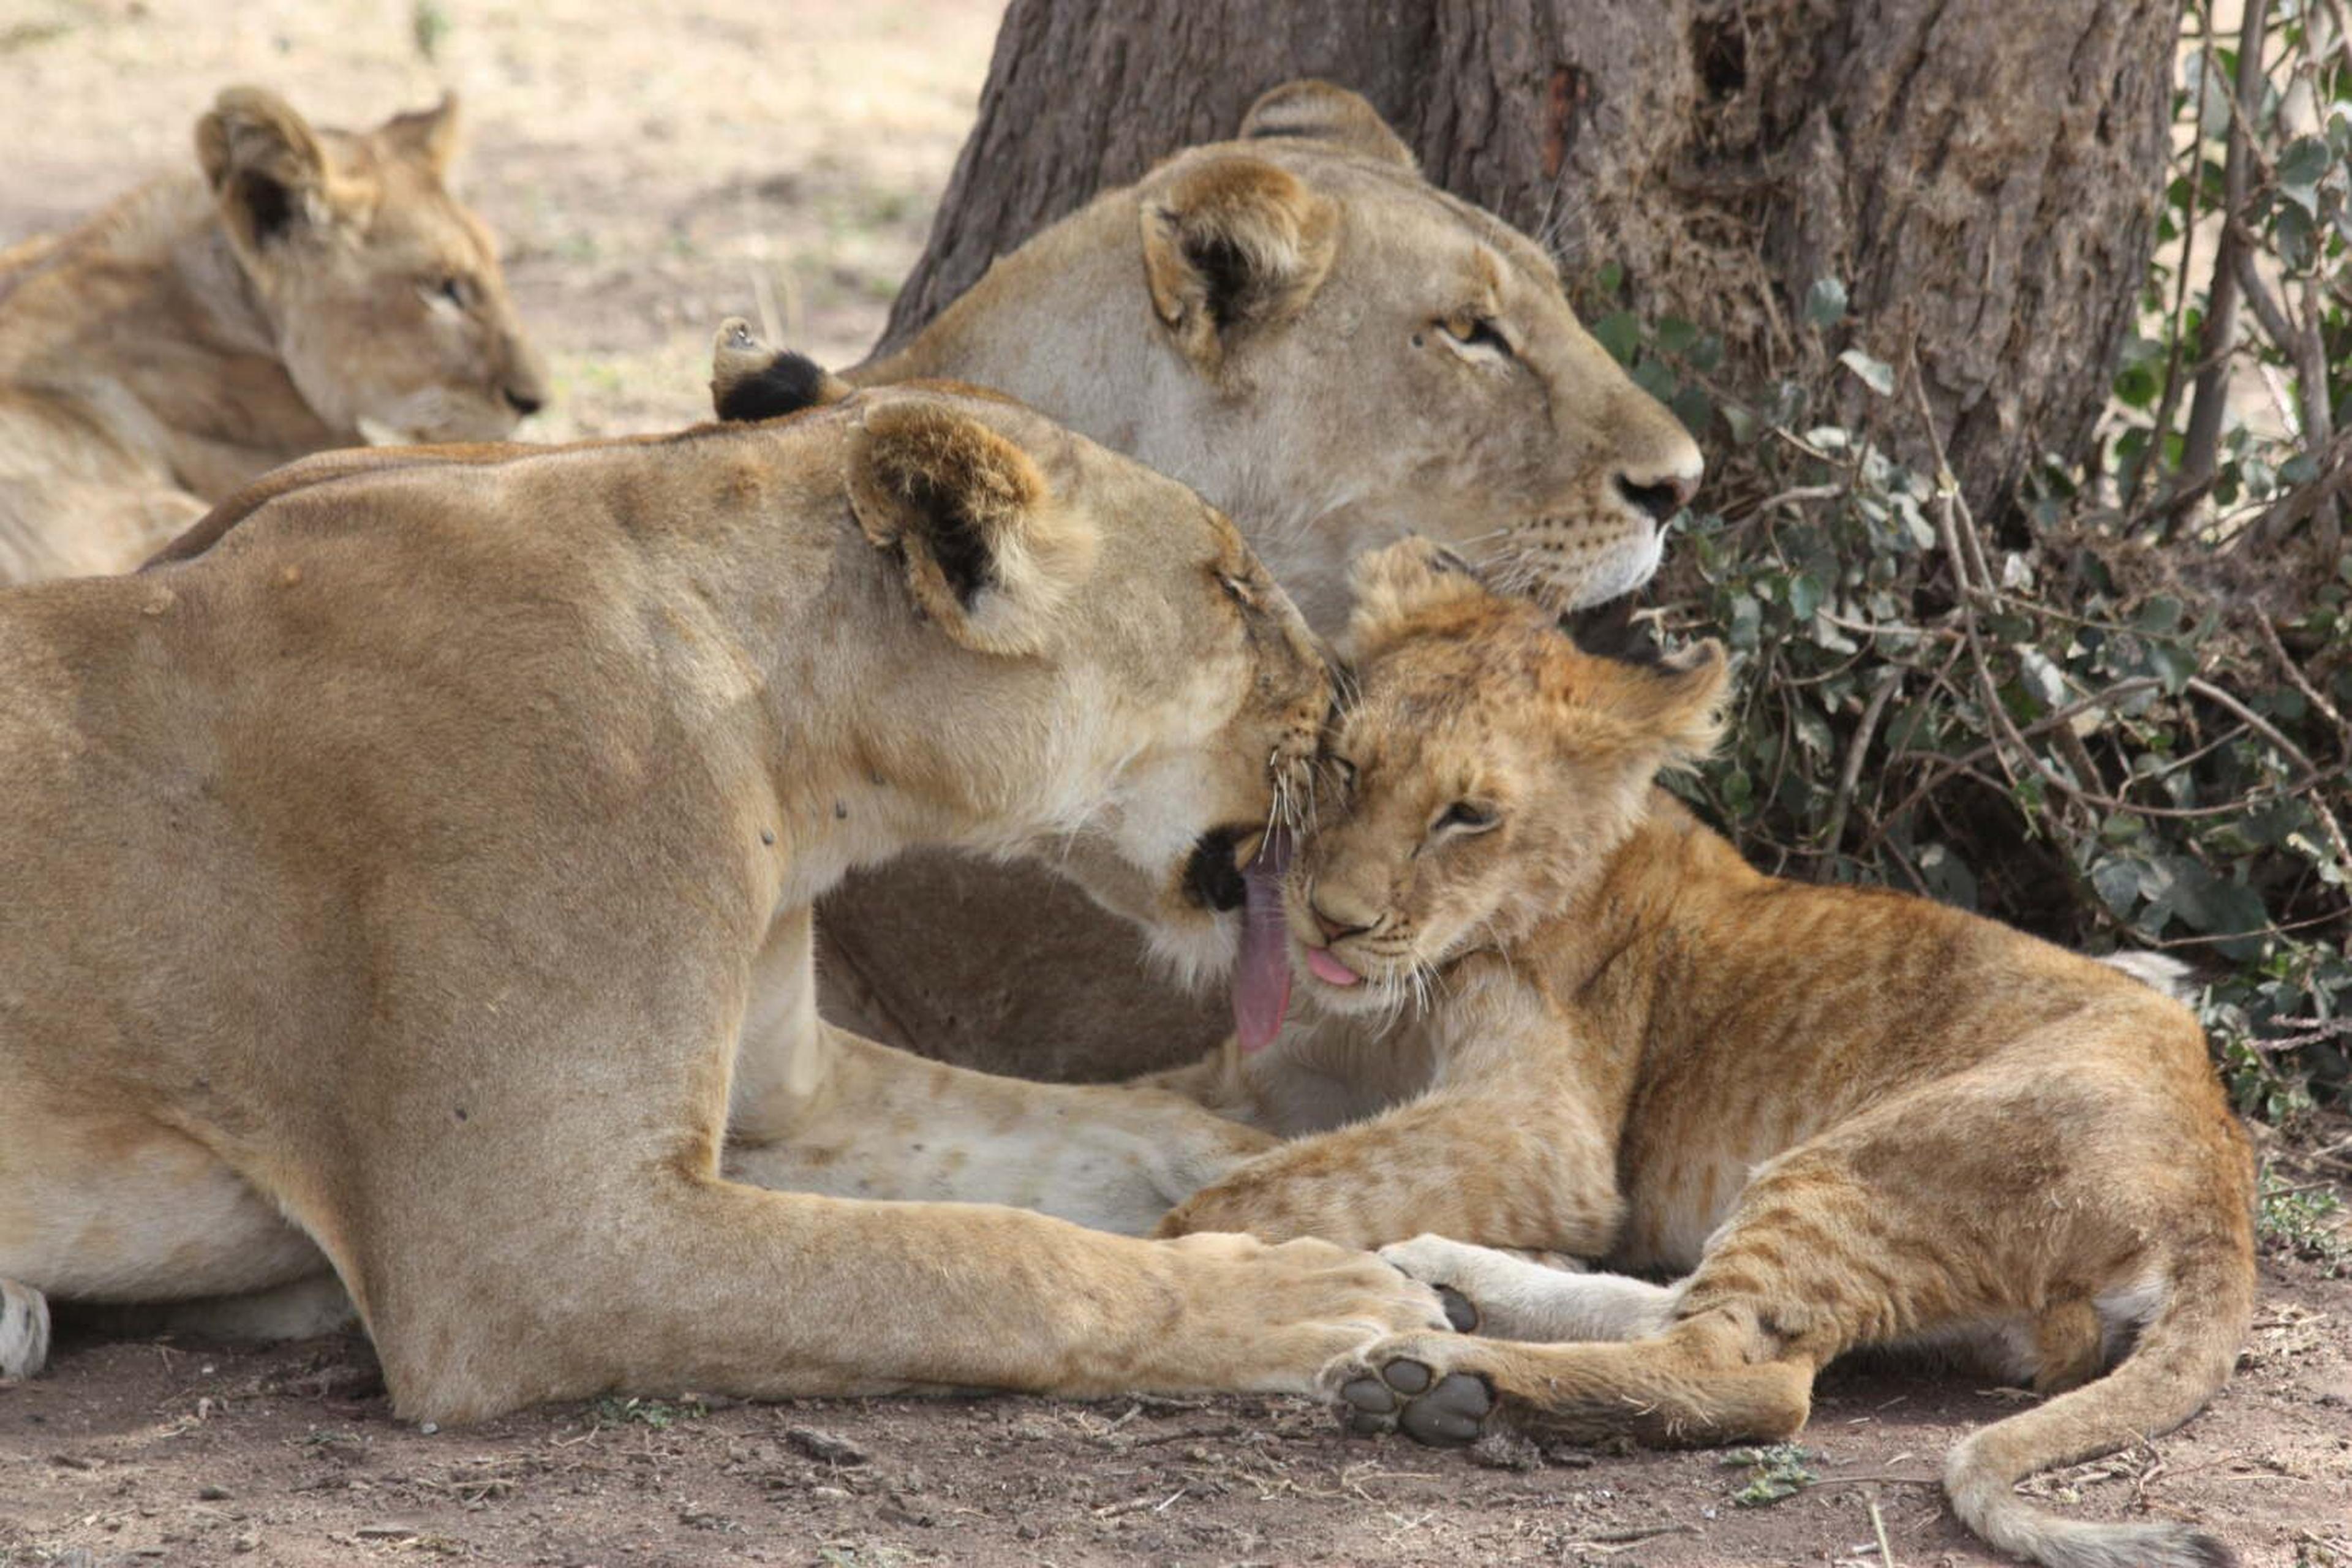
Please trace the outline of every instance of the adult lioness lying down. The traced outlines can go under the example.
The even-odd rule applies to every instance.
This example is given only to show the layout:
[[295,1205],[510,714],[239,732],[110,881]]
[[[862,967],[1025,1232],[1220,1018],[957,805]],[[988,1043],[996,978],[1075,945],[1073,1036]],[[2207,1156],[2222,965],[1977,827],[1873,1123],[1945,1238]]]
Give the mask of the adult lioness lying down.
[[[938,374],[1000,389],[1193,487],[1231,515],[1318,633],[1336,636],[1346,618],[1348,563],[1365,551],[1414,531],[1454,547],[1496,579],[1568,609],[1636,588],[1657,566],[1664,521],[1688,499],[1702,472],[1699,450],[1670,413],[1638,388],[1578,321],[1551,257],[1526,235],[1425,181],[1406,148],[1363,98],[1322,82],[1300,81],[1267,92],[1247,112],[1234,140],[1181,151],[1133,184],[1108,192],[1009,254],[902,350],[845,374],[860,385]],[[1225,954],[1161,941],[1158,971],[1145,971],[1135,942],[1035,872],[924,856],[849,884],[825,904],[827,1005],[885,1037],[988,1067],[1129,1071],[1139,1051],[1212,1044],[1220,1026],[1150,974],[1218,970]]]
[[490,236],[443,184],[458,145],[454,100],[359,134],[313,127],[274,93],[235,87],[195,126],[196,169],[141,187],[75,229],[0,251],[0,584],[129,570],[218,500],[266,470],[304,455],[385,435],[407,442],[501,438],[547,398],[545,369],[516,320]]
[[38,1358],[41,1296],[137,1301],[268,1289],[332,1265],[374,1340],[397,1410],[446,1422],[604,1389],[715,1389],[750,1396],[978,1385],[1096,1394],[1122,1388],[1310,1388],[1322,1365],[1391,1331],[1444,1324],[1433,1294],[1361,1254],[1224,1237],[1171,1245],[1120,1238],[1006,1208],[843,1202],[737,1186],[719,1173],[737,1043],[757,1036],[789,1081],[813,1059],[807,906],[846,868],[923,840],[1007,852],[1045,839],[1078,846],[1132,908],[1171,924],[1211,920],[1186,894],[1308,763],[1329,690],[1301,623],[1223,520],[1188,491],[1002,400],[918,388],[872,394],[803,419],[647,441],[327,455],[286,476],[192,559],[131,577],[84,579],[0,591],[0,1347],[16,1374]]

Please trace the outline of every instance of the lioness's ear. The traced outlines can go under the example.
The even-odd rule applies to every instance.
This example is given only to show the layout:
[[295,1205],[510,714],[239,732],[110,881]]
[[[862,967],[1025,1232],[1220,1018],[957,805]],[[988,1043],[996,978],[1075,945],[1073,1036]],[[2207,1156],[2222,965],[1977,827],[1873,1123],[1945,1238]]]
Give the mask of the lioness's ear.
[[1723,702],[1727,684],[1728,668],[1722,643],[1709,637],[1652,663],[1615,665],[1622,677],[1613,709],[1628,722],[1638,741],[1657,752],[1661,767],[1687,765],[1708,756],[1720,740],[1724,727]]
[[1433,608],[1486,598],[1490,595],[1465,561],[1448,548],[1420,536],[1412,536],[1357,557],[1349,568],[1353,605],[1341,654],[1352,662],[1367,658],[1378,647]]
[[379,133],[393,149],[425,166],[437,180],[445,177],[461,150],[462,141],[457,99],[454,93],[446,91],[434,109],[401,113],[386,122]]
[[1303,79],[1279,85],[1260,96],[1244,114],[1238,135],[1244,140],[1294,138],[1328,142],[1354,153],[1419,172],[1412,153],[1367,100],[1355,92],[1317,79]]
[[859,525],[873,544],[899,555],[918,605],[959,641],[985,653],[1030,654],[1046,646],[1055,613],[1092,570],[1097,538],[1090,519],[1055,500],[1035,462],[1018,446],[973,418],[936,405],[898,402],[872,409],[853,437],[848,463],[849,499]]
[[235,240],[250,255],[308,226],[326,223],[331,216],[333,177],[320,141],[301,116],[276,94],[254,87],[226,89],[196,126],[195,142],[200,163]]
[[855,390],[803,354],[772,349],[757,335],[744,319],[731,316],[723,322],[714,341],[711,390],[715,416],[724,422],[749,422],[778,417],[845,399]]
[[1206,374],[1215,374],[1235,334],[1288,318],[1306,304],[1328,271],[1336,248],[1338,209],[1287,171],[1255,157],[1233,154],[1206,159],[1176,177],[1164,190],[1144,196],[1140,216],[1147,279],[1155,310],[1185,354]]

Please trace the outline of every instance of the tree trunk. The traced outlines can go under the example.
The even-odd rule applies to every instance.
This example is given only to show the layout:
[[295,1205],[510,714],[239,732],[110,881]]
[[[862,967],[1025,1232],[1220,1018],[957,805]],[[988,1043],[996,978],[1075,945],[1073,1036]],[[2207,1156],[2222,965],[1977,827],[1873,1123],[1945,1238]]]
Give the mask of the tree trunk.
[[[1126,6],[1101,0],[1012,0],[980,108],[927,248],[895,304],[884,346],[899,344],[1003,253],[1101,188],[1130,180],[1176,148],[1228,136],[1258,92],[1295,76],[1322,76],[1364,93],[1414,150],[1431,179],[1553,243],[1574,281],[1607,260],[1623,265],[1636,311],[1681,317],[1724,335],[1730,386],[1755,391],[1785,375],[1811,383],[1850,424],[1885,413],[1888,439],[1906,447],[1911,413],[1880,405],[1854,376],[1827,377],[1829,356],[1852,344],[1903,371],[1915,358],[1955,472],[1980,513],[1999,510],[2025,467],[2047,450],[2074,455],[2086,444],[2149,257],[2163,168],[2175,28],[2173,0],[1189,0],[1181,5]],[[1802,324],[1807,290],[1823,277],[1846,285],[1852,315],[1824,339]]]

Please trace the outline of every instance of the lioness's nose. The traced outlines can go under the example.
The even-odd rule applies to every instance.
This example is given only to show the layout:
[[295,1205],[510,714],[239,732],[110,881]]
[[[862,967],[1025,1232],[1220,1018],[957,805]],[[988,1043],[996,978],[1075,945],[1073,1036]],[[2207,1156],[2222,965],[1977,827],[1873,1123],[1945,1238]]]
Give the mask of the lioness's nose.
[[1618,494],[1626,502],[1662,524],[1694,498],[1704,471],[1704,461],[1696,444],[1676,426],[1667,449],[1649,461],[1628,464],[1614,476]]

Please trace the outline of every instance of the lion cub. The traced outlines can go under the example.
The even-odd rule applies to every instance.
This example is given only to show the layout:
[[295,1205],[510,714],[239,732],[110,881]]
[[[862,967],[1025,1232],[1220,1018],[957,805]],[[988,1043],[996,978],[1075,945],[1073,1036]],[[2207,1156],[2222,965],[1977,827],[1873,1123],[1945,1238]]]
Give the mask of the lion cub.
[[[1542,1430],[1679,1442],[1781,1437],[1804,1425],[1815,1371],[1850,1348],[1927,1342],[1971,1347],[2055,1398],[1969,1436],[1951,1455],[1945,1483],[1958,1515],[1997,1546],[2055,1565],[2223,1562],[2221,1543],[2178,1524],[2090,1525],[2034,1512],[2011,1491],[2018,1478],[2167,1430],[2200,1409],[2229,1375],[2252,1303],[2252,1161],[2187,1009],[2125,974],[1976,916],[1889,891],[1792,882],[1762,875],[1652,781],[1715,741],[1726,667],[1712,641],[1652,668],[1584,655],[1535,606],[1490,593],[1441,550],[1412,540],[1363,560],[1350,635],[1361,690],[1332,734],[1318,828],[1299,849],[1286,889],[1287,928],[1312,1005],[1268,1050],[1222,1055],[1156,1079],[1256,1124],[1292,1132],[1338,1127],[1262,1155],[1171,1214],[1161,1234],[1232,1230],[1378,1246],[1406,1271],[1468,1296],[1489,1333],[1546,1344],[1421,1335],[1389,1342],[1340,1379],[1360,1426],[1461,1440],[1501,1409]],[[1420,1232],[1682,1274],[1672,1286],[1549,1269]]]

